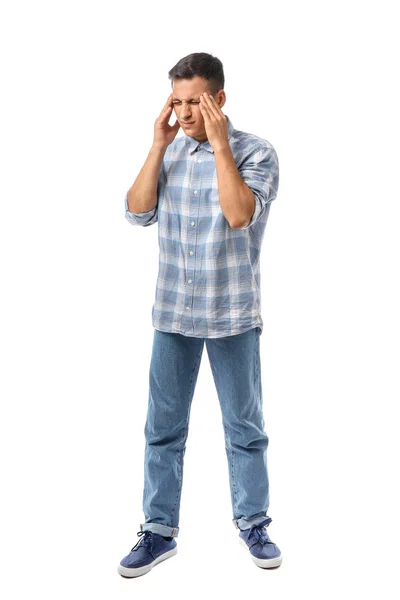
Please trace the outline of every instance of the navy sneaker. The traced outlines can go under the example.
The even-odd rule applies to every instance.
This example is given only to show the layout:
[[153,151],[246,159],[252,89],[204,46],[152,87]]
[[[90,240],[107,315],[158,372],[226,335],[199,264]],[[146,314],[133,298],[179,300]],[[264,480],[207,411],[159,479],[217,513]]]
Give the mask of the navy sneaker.
[[250,529],[240,530],[239,537],[239,542],[245,547],[249,549],[253,562],[258,566],[262,568],[269,568],[280,567],[282,560],[281,552],[277,546],[270,539],[266,530],[272,519],[267,517],[257,525],[253,525]]
[[122,559],[118,567],[118,572],[121,576],[128,577],[136,577],[144,574],[151,570],[153,566],[171,557],[177,553],[177,543],[174,537],[165,537],[151,531],[145,530],[137,533],[140,538],[136,545],[132,548],[129,554]]

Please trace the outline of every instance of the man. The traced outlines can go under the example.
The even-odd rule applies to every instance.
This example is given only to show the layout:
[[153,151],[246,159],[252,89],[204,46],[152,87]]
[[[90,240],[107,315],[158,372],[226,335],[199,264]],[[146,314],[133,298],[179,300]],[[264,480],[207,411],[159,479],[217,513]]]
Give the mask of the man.
[[[280,549],[269,539],[266,528],[272,520],[267,514],[269,503],[269,486],[266,458],[268,438],[264,430],[260,359],[260,338],[262,331],[259,260],[261,245],[271,202],[276,198],[279,178],[278,159],[272,144],[260,137],[234,129],[232,122],[221,110],[225,103],[223,65],[217,58],[205,53],[194,53],[180,60],[169,73],[173,90],[154,125],[154,141],[143,167],[125,198],[126,219],[134,225],[148,226],[157,222],[160,258],[155,301],[152,311],[154,334],[149,380],[149,399],[146,426],[143,505],[145,520],[138,533],[140,539],[118,566],[118,572],[124,577],[135,577],[146,573],[156,564],[176,554],[184,455],[189,423],[190,410],[205,342],[222,412],[233,512],[233,523],[239,530],[239,541],[247,548],[254,563],[263,568],[278,567],[282,560]],[[177,118],[173,126],[168,125],[173,110]],[[181,126],[185,135],[175,137]]]

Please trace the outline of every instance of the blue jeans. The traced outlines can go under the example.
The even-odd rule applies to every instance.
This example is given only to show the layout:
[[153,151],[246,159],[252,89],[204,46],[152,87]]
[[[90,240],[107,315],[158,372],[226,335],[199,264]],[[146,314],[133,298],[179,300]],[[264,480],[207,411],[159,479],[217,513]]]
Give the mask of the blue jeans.
[[229,477],[234,526],[239,529],[247,529],[265,519],[269,504],[269,484],[267,468],[267,454],[268,438],[264,430],[260,357],[260,328],[256,327],[241,334],[219,338],[198,338],[154,330],[154,336],[149,378],[149,399],[145,433],[146,444],[145,449],[143,507],[146,521],[139,526],[142,531],[149,530],[164,536],[177,536],[179,531],[179,518],[185,450],[189,424],[190,410],[205,342],[212,372],[221,408],[229,470]]

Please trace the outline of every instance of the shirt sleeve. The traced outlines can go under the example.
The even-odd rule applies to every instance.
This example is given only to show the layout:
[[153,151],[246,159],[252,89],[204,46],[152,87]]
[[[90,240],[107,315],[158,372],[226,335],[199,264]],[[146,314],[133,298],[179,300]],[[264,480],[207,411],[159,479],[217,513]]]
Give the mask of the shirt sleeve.
[[238,169],[241,176],[245,184],[253,191],[255,199],[255,207],[254,212],[249,223],[239,229],[247,229],[262,218],[266,210],[266,205],[274,200],[277,195],[279,184],[279,164],[277,154],[274,148],[270,145],[264,145],[262,146],[257,146],[254,152],[242,162]]
[[126,192],[125,197],[125,216],[128,221],[133,225],[137,225],[145,227],[154,224],[158,221],[158,199],[162,188],[165,184],[165,179],[164,160],[163,160],[160,171],[157,188],[157,203],[155,207],[149,211],[140,213],[133,213],[129,211],[128,204],[128,192]]

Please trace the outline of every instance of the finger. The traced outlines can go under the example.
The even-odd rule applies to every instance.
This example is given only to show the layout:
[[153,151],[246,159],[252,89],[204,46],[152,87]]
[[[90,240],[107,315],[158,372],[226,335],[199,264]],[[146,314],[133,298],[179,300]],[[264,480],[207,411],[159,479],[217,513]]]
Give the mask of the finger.
[[[169,121],[173,109],[172,102],[172,93],[171,93],[167,102],[167,103],[162,110],[158,118],[161,124],[164,124]],[[170,103],[168,106],[168,102]]]
[[162,127],[165,126],[166,123],[168,123],[171,115],[171,110],[173,110],[169,107],[165,108],[167,109],[163,109],[158,118],[157,121]]
[[208,120],[209,118],[209,111],[205,100],[200,96],[200,109],[204,117],[206,117]]
[[222,110],[218,104],[216,100],[212,95],[209,100],[210,100],[210,105],[213,109],[214,107],[214,113],[217,118],[221,118],[222,117],[225,121],[226,119],[226,117]]
[[216,117],[217,117],[222,113],[216,103],[214,98],[206,93],[202,95],[205,96],[205,99],[207,103],[207,106],[212,114]]
[[166,104],[165,103],[164,108],[171,105],[171,101],[173,93],[171,92],[168,97]]
[[173,96],[172,92],[168,97],[167,101],[164,106],[162,110],[161,111],[160,116],[164,114],[167,110],[168,108],[172,108],[172,94]]
[[213,111],[212,106],[210,102],[206,97],[206,93],[201,96],[202,101],[201,103],[209,118],[216,117],[215,111]]

